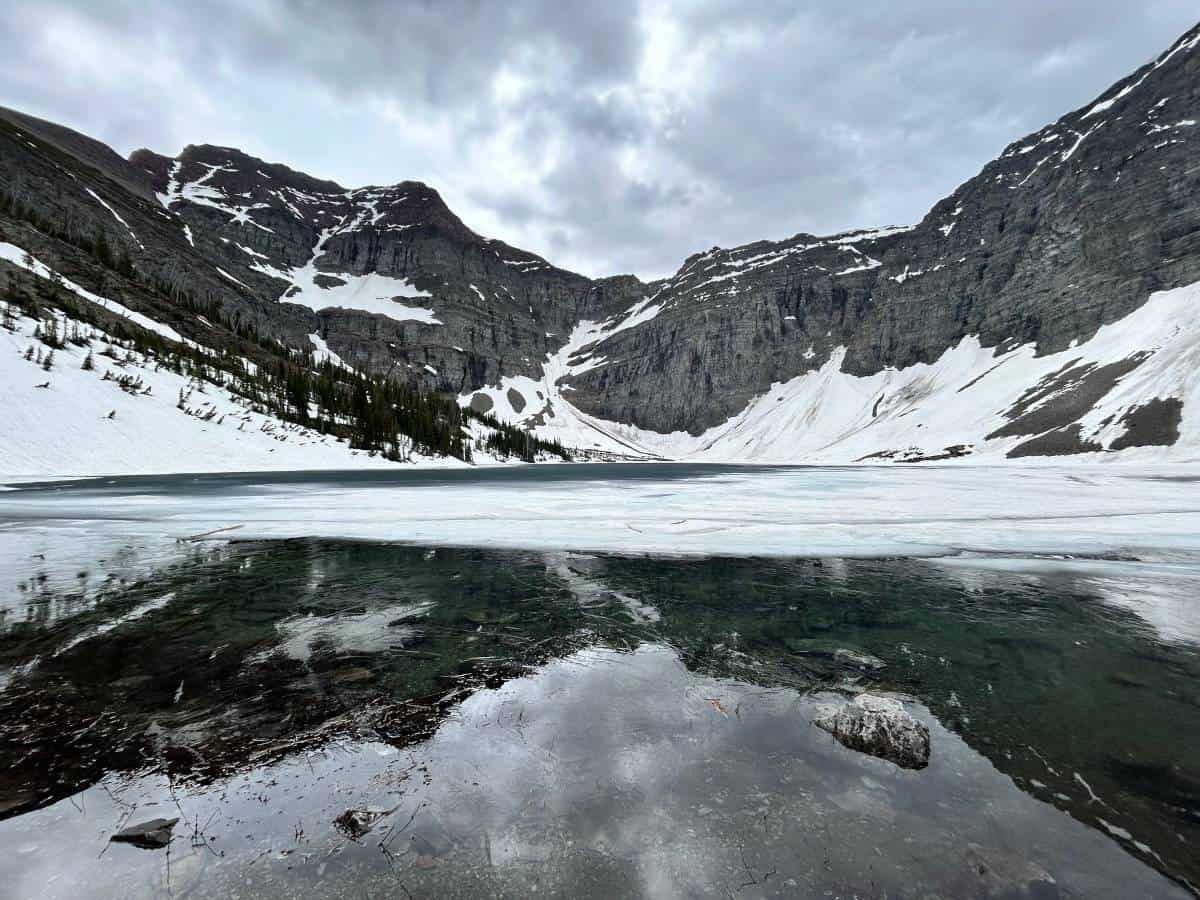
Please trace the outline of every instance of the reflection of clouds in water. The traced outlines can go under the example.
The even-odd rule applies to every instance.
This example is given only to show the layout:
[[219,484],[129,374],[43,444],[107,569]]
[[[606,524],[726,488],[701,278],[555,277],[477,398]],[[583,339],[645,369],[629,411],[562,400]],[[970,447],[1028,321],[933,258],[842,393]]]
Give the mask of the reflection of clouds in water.
[[1087,595],[1093,595],[1105,603],[1133,613],[1153,629],[1162,640],[1200,645],[1200,566],[1188,563],[1155,563],[1105,560],[959,557],[931,560],[971,593],[989,588],[999,591],[1012,590],[1015,582],[1038,586],[1045,590],[1058,586]]
[[843,584],[847,583],[849,571],[847,563],[845,559],[837,557],[822,560],[825,575],[838,583]]
[[818,702],[786,689],[768,689],[688,672],[672,649],[644,644],[633,652],[589,650],[549,664],[533,675],[469,697],[421,754],[444,771],[486,773],[485,802],[467,804],[472,815],[459,818],[462,778],[437,778],[426,798],[452,832],[485,832],[497,867],[570,854],[575,847],[598,853],[636,880],[620,890],[629,896],[674,897],[734,893],[748,880],[742,856],[755,874],[779,870],[767,889],[790,883],[792,891],[823,890],[870,869],[881,890],[919,883],[942,884],[956,868],[947,851],[977,843],[985,854],[1004,859],[1073,860],[1056,868],[1054,875],[1094,896],[1112,895],[1102,881],[1130,864],[1102,836],[1027,796],[916,703],[907,707],[931,728],[935,751],[929,769],[914,773],[844,748],[811,724]]
[[35,620],[44,627],[93,609],[101,592],[119,584],[136,582],[199,554],[212,552],[211,545],[203,548],[162,539],[160,526],[126,522],[112,522],[100,528],[86,521],[56,520],[52,524],[0,523],[0,586],[0,631],[6,621]]
[[1200,567],[1147,566],[1145,570],[1128,571],[1133,566],[1123,565],[1120,572],[1115,571],[1089,578],[1088,583],[1105,602],[1129,610],[1153,627],[1162,640],[1200,645]]
[[[1096,897],[1172,896],[1169,885],[1101,835],[1026,795],[916,703],[907,708],[930,727],[935,751],[929,768],[915,773],[846,749],[810,723],[823,698],[697,675],[667,646],[644,645],[634,652],[588,649],[465,699],[430,739],[400,751],[379,743],[358,744],[359,752],[303,754],[182,799],[185,822],[209,822],[227,854],[217,858],[183,840],[172,846],[171,876],[177,897],[198,883],[206,894],[324,896],[331,888],[313,872],[338,847],[337,882],[357,896],[393,895],[398,874],[413,896],[523,896],[552,895],[674,897],[838,896],[870,879],[879,895],[901,894],[917,883],[942,896],[1037,895],[1030,881],[1049,891],[1052,875],[1065,895]],[[123,815],[111,793],[96,790],[87,795],[88,819],[64,804],[23,819],[17,845],[78,846],[88,852],[21,856],[10,881],[25,894],[74,900],[119,877],[126,896],[163,896],[163,858],[116,848],[100,859],[109,824]],[[349,809],[395,809],[360,846],[335,833],[331,823]],[[154,772],[134,780],[123,801],[174,808],[174,785]],[[364,626],[365,615],[318,620],[335,630]],[[403,826],[389,861],[379,852],[378,841]],[[0,877],[15,833],[0,829]],[[297,820],[309,834],[296,843]]]
[[306,561],[308,572],[308,579],[305,587],[309,596],[316,596],[320,591],[328,578],[330,565],[325,554],[308,554]]
[[546,553],[545,558],[547,571],[559,578],[576,597],[582,607],[616,600],[629,612],[634,621],[640,624],[656,623],[661,621],[661,613],[657,608],[634,597],[612,590],[600,581],[590,577],[596,557],[570,553]]
[[319,647],[335,654],[356,653],[370,654],[383,652],[405,646],[416,636],[417,628],[402,621],[424,616],[435,604],[431,602],[400,604],[358,614],[345,614],[329,616],[308,615],[285,620],[275,626],[282,640],[278,645],[251,660],[257,662],[278,653],[305,663]]
[[[535,676],[513,682],[496,691],[480,692],[464,702],[455,721],[441,728],[430,749],[433,757],[469,757],[488,777],[491,797],[498,803],[487,826],[495,831],[491,845],[504,847],[504,860],[538,859],[548,842],[561,850],[565,841],[593,849],[621,863],[641,880],[641,888],[628,894],[653,897],[678,896],[680,889],[712,889],[724,864],[721,848],[687,832],[670,785],[677,779],[681,745],[701,740],[681,731],[689,701],[702,713],[711,706],[687,687],[691,679],[671,650],[644,646],[630,655],[590,650],[547,666]],[[529,808],[525,800],[536,796],[545,808]]]
[[985,557],[964,555],[952,557],[936,557],[926,561],[937,567],[966,593],[978,594],[988,591],[1010,593],[1024,589],[1035,589],[1041,591],[1052,591],[1056,583],[1066,586],[1072,585],[1074,580],[1069,573],[1058,568],[1040,565],[1052,561],[1048,560]]

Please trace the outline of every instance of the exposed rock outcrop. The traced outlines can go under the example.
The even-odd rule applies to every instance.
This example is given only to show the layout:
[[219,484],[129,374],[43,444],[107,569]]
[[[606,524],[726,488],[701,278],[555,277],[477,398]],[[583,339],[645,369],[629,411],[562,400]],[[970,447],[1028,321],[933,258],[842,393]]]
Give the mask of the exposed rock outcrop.
[[851,749],[890,761],[903,768],[922,769],[928,765],[930,753],[930,735],[927,727],[910,714],[899,700],[865,692],[837,709],[829,711],[813,721],[815,725],[831,733],[840,743]]

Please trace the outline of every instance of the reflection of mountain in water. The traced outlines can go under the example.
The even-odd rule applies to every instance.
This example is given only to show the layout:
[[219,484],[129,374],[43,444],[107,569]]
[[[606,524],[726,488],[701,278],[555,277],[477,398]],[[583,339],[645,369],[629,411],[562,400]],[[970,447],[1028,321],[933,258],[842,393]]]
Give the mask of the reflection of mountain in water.
[[799,691],[871,687],[910,694],[1028,792],[1113,835],[1144,861],[1197,882],[1200,870],[1187,848],[1199,838],[1200,776],[1192,752],[1200,734],[1194,687],[1200,668],[1190,649],[1157,642],[1149,630],[1070,573],[978,576],[915,561],[662,560],[298,541],[237,545],[105,596],[94,610],[42,626],[12,627],[0,639],[0,662],[21,667],[0,699],[0,809],[11,816],[66,797],[112,770],[130,772],[150,766],[202,783],[347,736],[404,746],[431,736],[471,694],[591,646],[625,652],[645,644],[668,646],[691,671],[706,678]]

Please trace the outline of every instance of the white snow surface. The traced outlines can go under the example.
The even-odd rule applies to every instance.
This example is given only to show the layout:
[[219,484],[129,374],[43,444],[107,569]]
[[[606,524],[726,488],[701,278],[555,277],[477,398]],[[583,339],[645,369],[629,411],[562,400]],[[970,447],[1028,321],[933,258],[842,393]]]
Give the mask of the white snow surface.
[[[315,263],[325,254],[325,246],[331,237],[347,226],[344,220],[340,225],[322,232],[314,248],[312,257],[304,267],[287,272],[283,272],[257,264],[250,266],[292,283],[279,298],[281,302],[296,303],[317,311],[333,307],[359,310],[382,315],[403,322],[413,321],[431,325],[441,324],[432,309],[404,305],[394,298],[429,298],[432,294],[418,289],[407,280],[373,272],[364,275],[318,270]],[[331,287],[320,287],[315,280],[321,275],[337,278],[344,283]]]
[[[92,333],[93,371],[80,368],[89,348],[69,345],[55,351],[51,372],[23,356],[29,346],[43,348],[33,336],[34,321],[19,317],[15,333],[0,328],[0,381],[5,387],[6,400],[0,437],[0,478],[87,476],[160,473],[364,468],[397,468],[401,465],[354,450],[335,438],[247,410],[242,399],[212,383],[203,383],[157,366],[156,360],[138,356],[134,362],[115,361],[102,354],[106,338],[99,330],[82,325],[84,333]],[[103,381],[106,372],[140,378],[143,386],[136,395],[123,390],[115,380]],[[458,460],[416,456],[417,465],[463,466]],[[176,408],[183,390],[187,412]]]
[[[1116,323],[1101,328],[1090,340],[1058,353],[1037,356],[1033,344],[1002,351],[984,346],[972,335],[946,351],[937,361],[860,377],[841,371],[846,349],[838,348],[818,368],[772,387],[731,419],[696,436],[682,432],[663,434],[586,415],[570,405],[570,376],[605,364],[604,339],[659,311],[646,300],[605,324],[581,323],[563,348],[546,359],[541,380],[517,376],[459,399],[464,403],[483,393],[495,404],[492,411],[501,420],[529,425],[540,436],[559,439],[565,446],[638,456],[716,462],[843,464],[886,452],[901,459],[941,455],[949,447],[963,445],[971,451],[955,463],[994,463],[1032,436],[986,438],[1007,423],[1012,406],[1042,379],[1070,365],[1114,363],[1146,351],[1150,356],[1125,376],[1080,420],[1083,438],[1107,448],[1126,431],[1123,414],[1153,398],[1183,400],[1179,440],[1171,447],[1143,447],[1057,458],[1022,458],[1020,464],[1102,462],[1198,462],[1200,458],[1200,291],[1199,283],[1153,294],[1143,306]],[[526,402],[519,411],[510,400],[510,390]]]
[[215,267],[217,272],[226,279],[248,290],[250,289],[246,284],[227,272],[223,269],[219,267]]
[[120,214],[94,191],[90,188],[85,188],[88,194],[90,195],[103,207],[125,228],[130,236],[137,244],[140,249],[145,249],[144,245],[137,236],[132,228]]
[[654,318],[662,311],[662,304],[655,305],[656,295],[639,301],[623,314],[600,323],[585,320],[576,325],[564,346],[547,357],[543,364],[543,376],[539,379],[523,376],[506,376],[497,387],[488,387],[460,396],[460,403],[466,407],[477,396],[487,397],[491,402],[489,412],[503,422],[527,424],[540,416],[541,423],[533,429],[539,437],[558,441],[568,447],[641,458],[657,458],[662,455],[616,435],[614,425],[587,415],[569,403],[561,392],[566,388],[559,383],[571,375],[604,365],[605,359],[594,346],[606,338]]
[[315,361],[319,364],[327,360],[336,366],[353,371],[353,368],[344,362],[335,352],[330,349],[322,336],[318,333],[313,333],[308,335],[310,342],[314,348],[313,354]]

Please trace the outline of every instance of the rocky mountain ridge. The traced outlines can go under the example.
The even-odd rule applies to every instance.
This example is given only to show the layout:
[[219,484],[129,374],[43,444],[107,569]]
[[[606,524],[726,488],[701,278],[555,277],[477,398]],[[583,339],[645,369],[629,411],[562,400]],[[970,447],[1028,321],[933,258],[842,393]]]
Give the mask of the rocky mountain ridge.
[[592,310],[613,311],[642,289],[635,278],[596,281],[554,267],[540,257],[474,233],[452,213],[435,190],[419,182],[345,189],[229,148],[191,145],[174,161],[142,149],[130,161],[145,170],[161,203],[183,221],[195,242],[230,281],[263,301],[308,307],[314,314],[304,328],[318,330],[341,357],[359,368],[380,373],[406,368],[406,377],[447,392],[459,392],[509,374],[532,371],[571,323]]
[[[1200,172],[1195,161],[1195,126],[1200,117],[1200,30],[1192,29],[1155,60],[1106,91],[1101,98],[1014,143],[913,226],[821,238],[803,233],[781,243],[764,242],[692,256],[659,293],[660,315],[605,342],[606,365],[572,379],[573,403],[590,414],[661,432],[684,430],[695,435],[730,418],[775,384],[820,368],[840,346],[847,348],[841,370],[860,377],[934,361],[968,335],[977,335],[985,347],[1008,347],[1033,342],[1042,353],[1061,350],[1134,311],[1155,291],[1200,281]],[[703,335],[688,336],[686,322],[706,320]]]
[[[1140,446],[1170,446],[1191,440],[1193,384],[1161,347],[1187,347],[1162,334],[1157,346],[1103,339],[1088,352],[1058,358],[1142,309],[1152,296],[1200,281],[1200,171],[1190,147],[1200,113],[1200,26],[1096,100],[1012,145],[914,225],[820,237],[807,234],[695,254],[670,278],[647,285],[630,276],[593,280],[555,267],[539,256],[478,235],[452,213],[435,190],[418,182],[348,189],[226,147],[191,145],[174,159],[141,149],[125,160],[97,141],[13,111],[0,111],[0,171],[8,211],[0,211],[0,237],[89,288],[102,286],[129,308],[150,315],[200,343],[211,339],[209,309],[305,353],[323,354],[357,370],[458,397],[461,403],[578,447],[628,455],[768,458],[772,461],[957,458],[993,451],[1016,456],[1111,451]],[[99,234],[136,280],[77,252]],[[954,407],[970,427],[935,420],[939,411]],[[1004,365],[1003,390],[980,379]],[[1107,419],[1084,422],[1103,406]]]

